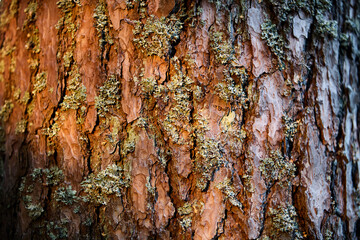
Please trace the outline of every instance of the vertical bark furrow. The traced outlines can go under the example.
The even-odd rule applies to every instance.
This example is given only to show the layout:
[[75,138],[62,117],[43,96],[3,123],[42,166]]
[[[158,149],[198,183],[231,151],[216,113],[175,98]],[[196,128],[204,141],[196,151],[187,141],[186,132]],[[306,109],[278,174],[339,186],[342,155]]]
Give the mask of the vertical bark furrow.
[[360,25],[358,1],[302,0],[265,0],[261,1],[233,0],[96,0],[7,0],[0,2],[0,209],[1,217],[0,232],[4,239],[314,239],[356,239],[360,237],[360,187],[359,183],[360,137],[358,125],[360,120],[359,73]]

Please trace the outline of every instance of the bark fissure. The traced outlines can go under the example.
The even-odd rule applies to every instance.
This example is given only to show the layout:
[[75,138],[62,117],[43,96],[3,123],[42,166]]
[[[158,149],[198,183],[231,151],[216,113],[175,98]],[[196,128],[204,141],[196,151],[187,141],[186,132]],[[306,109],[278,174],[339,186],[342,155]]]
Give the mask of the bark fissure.
[[356,239],[360,234],[359,137],[357,124],[360,120],[359,101],[359,5],[358,1],[302,0],[291,1],[175,0],[80,1],[70,0],[7,0],[0,3],[0,190],[1,223],[0,232],[4,239],[309,239]]

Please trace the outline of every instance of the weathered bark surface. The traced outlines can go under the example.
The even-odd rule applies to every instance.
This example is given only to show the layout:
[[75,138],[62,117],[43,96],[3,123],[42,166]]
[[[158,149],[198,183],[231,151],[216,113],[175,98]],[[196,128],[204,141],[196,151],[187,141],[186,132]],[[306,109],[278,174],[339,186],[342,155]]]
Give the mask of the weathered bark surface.
[[360,137],[359,57],[360,11],[359,1],[273,0],[254,1],[106,0],[47,0],[1,1],[0,110],[1,221],[0,233],[3,239],[240,239],[356,239],[360,237],[360,185],[359,181]]

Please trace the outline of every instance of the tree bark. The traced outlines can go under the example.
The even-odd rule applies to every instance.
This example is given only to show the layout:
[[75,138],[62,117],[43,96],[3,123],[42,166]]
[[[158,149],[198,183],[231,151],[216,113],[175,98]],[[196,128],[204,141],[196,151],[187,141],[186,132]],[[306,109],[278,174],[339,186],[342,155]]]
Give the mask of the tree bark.
[[199,0],[195,1],[165,0],[11,0],[1,1],[0,32],[0,119],[1,235],[4,239],[360,239],[360,193],[359,172],[360,148],[359,113],[360,2],[355,0],[258,0]]

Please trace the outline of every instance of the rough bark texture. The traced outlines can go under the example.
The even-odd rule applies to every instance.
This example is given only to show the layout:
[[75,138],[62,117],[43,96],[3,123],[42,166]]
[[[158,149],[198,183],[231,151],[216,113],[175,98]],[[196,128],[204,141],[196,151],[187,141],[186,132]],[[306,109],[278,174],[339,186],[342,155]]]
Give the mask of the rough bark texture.
[[359,133],[360,113],[359,65],[360,3],[356,0],[253,0],[203,0],[191,1],[169,0],[17,0],[1,1],[0,31],[0,130],[1,216],[0,233],[2,239],[267,239],[356,239],[360,237]]

